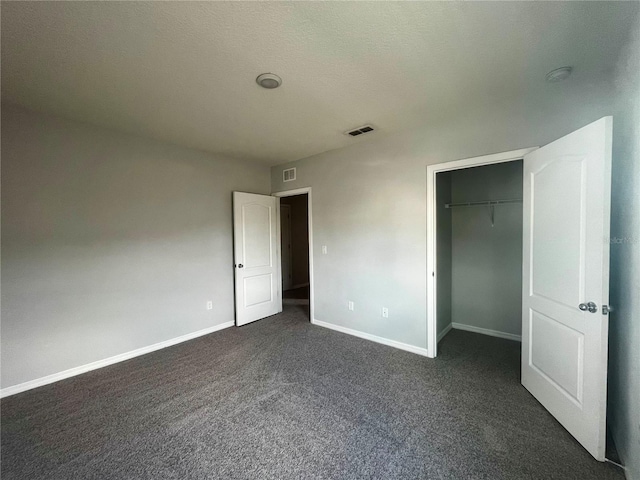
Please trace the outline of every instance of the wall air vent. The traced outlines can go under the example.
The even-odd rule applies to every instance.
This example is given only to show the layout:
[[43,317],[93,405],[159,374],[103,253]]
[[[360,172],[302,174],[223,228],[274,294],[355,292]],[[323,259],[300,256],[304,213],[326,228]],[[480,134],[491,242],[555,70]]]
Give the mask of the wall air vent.
[[283,182],[287,182],[296,180],[296,168],[294,167],[295,168],[291,168],[283,170]]
[[374,131],[374,128],[370,125],[364,125],[366,126],[359,127],[353,130],[345,132],[346,135],[353,136],[353,137],[357,136]]

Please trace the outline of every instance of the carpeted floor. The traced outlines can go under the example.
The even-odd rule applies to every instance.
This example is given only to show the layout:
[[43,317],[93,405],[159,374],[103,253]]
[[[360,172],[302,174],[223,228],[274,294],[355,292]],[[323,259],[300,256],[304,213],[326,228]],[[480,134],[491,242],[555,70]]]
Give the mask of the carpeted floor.
[[309,292],[309,286],[283,291],[283,305],[309,305],[310,301],[309,300],[310,297]]
[[265,479],[441,478],[462,479],[624,479],[614,466],[598,463],[519,385],[519,343],[454,330],[441,342],[439,358],[432,360],[309,324],[302,307],[290,306],[282,314],[239,328],[231,328],[138,358],[2,400],[1,479]]

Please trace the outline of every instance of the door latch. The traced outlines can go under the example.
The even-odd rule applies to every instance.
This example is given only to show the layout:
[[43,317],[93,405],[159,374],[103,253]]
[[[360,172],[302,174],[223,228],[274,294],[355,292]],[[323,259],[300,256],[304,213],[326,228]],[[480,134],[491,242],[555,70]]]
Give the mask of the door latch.
[[614,310],[613,309],[611,306],[607,305],[603,305],[602,308],[602,314],[605,315],[606,315],[610,313]]

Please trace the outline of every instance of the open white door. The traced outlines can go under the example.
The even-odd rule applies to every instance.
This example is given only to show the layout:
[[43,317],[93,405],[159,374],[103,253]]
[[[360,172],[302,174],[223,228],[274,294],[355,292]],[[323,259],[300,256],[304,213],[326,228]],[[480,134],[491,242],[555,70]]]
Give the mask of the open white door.
[[609,268],[609,242],[612,118],[606,117],[524,156],[524,223],[522,362],[522,383],[540,402],[597,460],[605,461],[605,447]]
[[233,192],[234,232],[235,291],[236,305],[236,325],[240,326],[282,311],[281,280],[277,245],[279,241],[277,226],[277,197],[239,192]]

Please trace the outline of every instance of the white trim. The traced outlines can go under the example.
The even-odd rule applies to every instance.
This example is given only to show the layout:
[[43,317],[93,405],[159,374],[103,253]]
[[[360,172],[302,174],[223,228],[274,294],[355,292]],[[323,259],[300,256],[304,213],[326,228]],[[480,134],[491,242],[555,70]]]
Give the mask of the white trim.
[[521,342],[521,336],[514,334],[502,332],[494,330],[473,326],[457,323],[452,323],[451,325],[453,329],[463,330],[480,334],[511,340]]
[[281,313],[283,310],[283,299],[284,295],[283,288],[283,283],[282,279],[283,277],[282,268],[281,233],[281,206],[279,198],[276,203],[276,214],[277,220],[276,231],[277,239],[276,243],[277,261],[277,267],[279,278],[279,282],[277,288],[279,299],[277,300],[279,303],[279,309],[278,313]]
[[272,192],[272,195],[278,197],[283,197],[294,196],[304,194],[310,194],[311,192],[311,187],[304,187],[296,189],[274,192]]
[[[309,294],[310,318],[314,319],[314,283],[313,250],[313,230],[312,207],[312,187],[304,187],[296,189],[276,192],[273,192],[272,195],[278,197],[284,197],[307,194],[308,208],[308,223],[309,245]],[[279,202],[278,204],[278,216],[279,214]]]
[[318,319],[312,319],[311,323],[318,326],[323,327],[361,338],[392,347],[427,357],[429,356],[425,348],[419,347],[388,339],[356,330],[317,320]]
[[450,323],[450,324],[446,326],[444,330],[438,335],[437,340],[438,343],[443,339],[445,335],[451,331],[453,327],[453,323]]
[[4,388],[0,390],[0,398],[6,397],[72,377],[94,370],[127,360],[165,348],[233,326],[235,322],[231,321],[161,342],[87,364],[12,386]]
[[437,284],[435,276],[437,269],[436,260],[437,256],[436,247],[436,211],[437,207],[436,196],[436,174],[438,173],[476,166],[480,166],[520,160],[527,154],[539,148],[533,147],[494,154],[435,164],[427,166],[427,288],[427,348],[430,357],[435,358],[437,354],[437,306],[436,302],[437,294],[436,290]]

